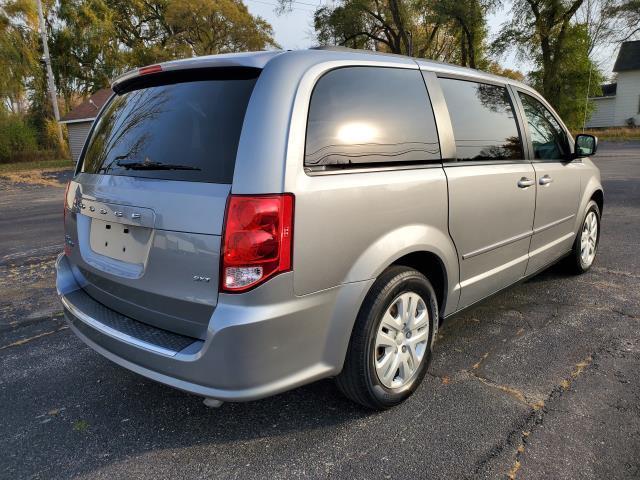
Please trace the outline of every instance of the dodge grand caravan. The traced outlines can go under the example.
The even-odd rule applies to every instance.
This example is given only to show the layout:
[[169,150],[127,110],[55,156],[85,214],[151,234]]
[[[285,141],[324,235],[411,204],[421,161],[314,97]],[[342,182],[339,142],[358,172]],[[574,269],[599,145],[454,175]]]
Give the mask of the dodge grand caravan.
[[246,401],[271,395],[326,377],[334,377],[346,396],[372,409],[394,406],[413,393],[426,373],[439,321],[563,259],[577,274],[590,269],[597,251],[604,198],[598,170],[588,157],[596,152],[597,138],[587,135],[572,136],[549,104],[533,89],[515,81],[456,66],[405,57],[334,48],[211,56],[163,63],[127,73],[113,82],[113,95],[96,119],[64,198],[65,247],[57,262],[57,287],[69,325],[80,339],[105,357],[143,376],[204,397],[212,407],[223,401]]

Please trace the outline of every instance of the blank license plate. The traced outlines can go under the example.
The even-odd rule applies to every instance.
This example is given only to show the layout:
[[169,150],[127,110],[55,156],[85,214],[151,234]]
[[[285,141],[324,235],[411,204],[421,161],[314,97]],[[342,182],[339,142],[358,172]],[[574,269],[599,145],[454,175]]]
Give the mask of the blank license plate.
[[145,262],[149,249],[149,245],[152,229],[144,227],[123,224],[91,218],[90,241],[91,250],[99,254],[128,263],[140,264]]

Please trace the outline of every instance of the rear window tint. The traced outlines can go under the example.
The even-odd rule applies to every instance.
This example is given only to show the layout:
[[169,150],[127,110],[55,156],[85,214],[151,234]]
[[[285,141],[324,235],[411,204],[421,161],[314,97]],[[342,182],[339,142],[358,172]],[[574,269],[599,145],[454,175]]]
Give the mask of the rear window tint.
[[433,112],[424,82],[419,70],[371,67],[350,67],[333,70],[325,75],[317,82],[310,101],[304,163],[306,167],[359,167],[371,165],[440,161],[440,151]]
[[506,87],[463,80],[441,78],[440,82],[449,111],[455,139],[458,160],[502,160],[523,159],[522,142],[517,125],[513,107]]
[[115,95],[106,107],[96,124],[85,150],[80,171],[88,173],[215,183],[231,183],[240,134],[248,102],[257,78],[257,72],[248,78],[246,74],[233,79],[226,74],[223,79],[212,78],[210,73],[206,78],[175,83],[150,86]]

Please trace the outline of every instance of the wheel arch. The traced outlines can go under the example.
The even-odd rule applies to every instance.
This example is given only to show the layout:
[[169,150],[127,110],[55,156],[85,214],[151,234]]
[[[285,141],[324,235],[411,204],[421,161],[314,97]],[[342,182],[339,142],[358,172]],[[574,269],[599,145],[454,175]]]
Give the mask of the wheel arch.
[[444,263],[440,257],[434,253],[429,251],[422,250],[409,253],[397,259],[386,268],[395,265],[399,265],[413,268],[427,277],[432,285],[436,294],[438,305],[440,319],[443,318],[448,296],[448,280],[447,271]]
[[601,217],[602,216],[604,205],[604,194],[602,189],[596,189],[592,194],[590,198],[590,200],[591,200],[595,201],[598,206]]
[[595,201],[600,210],[601,217],[604,205],[604,191],[598,175],[589,174],[589,175],[583,178],[583,183],[584,183],[578,208],[576,212],[574,227],[574,233],[577,235],[581,226],[586,208],[590,201]]
[[429,225],[408,225],[389,232],[372,243],[359,257],[349,272],[345,280],[346,283],[366,279],[376,279],[388,268],[393,265],[405,265],[416,269],[428,277],[438,292],[438,299],[441,316],[448,314],[457,307],[456,293],[459,293],[459,269],[457,253],[454,245],[448,233]]

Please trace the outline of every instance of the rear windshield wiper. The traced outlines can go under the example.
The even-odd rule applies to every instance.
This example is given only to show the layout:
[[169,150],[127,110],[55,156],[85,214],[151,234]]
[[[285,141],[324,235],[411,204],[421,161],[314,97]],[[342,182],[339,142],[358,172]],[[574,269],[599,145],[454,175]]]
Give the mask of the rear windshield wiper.
[[189,170],[200,171],[201,169],[197,167],[186,165],[173,164],[169,164],[157,162],[148,162],[117,162],[118,166],[126,169],[139,170]]

